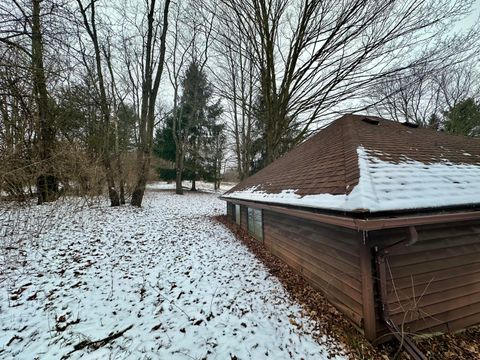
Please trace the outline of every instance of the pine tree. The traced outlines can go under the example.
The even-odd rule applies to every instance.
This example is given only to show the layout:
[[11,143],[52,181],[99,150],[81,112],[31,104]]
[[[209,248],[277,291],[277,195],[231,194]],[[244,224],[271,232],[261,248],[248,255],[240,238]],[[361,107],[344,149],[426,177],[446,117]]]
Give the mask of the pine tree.
[[[177,193],[182,193],[180,186],[182,179],[192,180],[192,191],[196,191],[196,179],[206,179],[218,182],[220,168],[218,159],[219,151],[215,148],[219,146],[218,138],[223,136],[223,125],[216,124],[223,110],[218,102],[212,104],[212,88],[204,72],[194,60],[188,67],[182,80],[182,96],[178,108],[172,115],[168,117],[163,128],[157,130],[155,140],[155,154],[163,159],[176,163]],[[161,177],[165,180],[171,180],[171,171],[161,168],[159,172]],[[219,143],[224,146],[224,141]],[[212,166],[215,162],[218,166]],[[217,175],[213,176],[214,171]]]
[[[267,153],[268,155],[267,146],[267,126],[266,121],[267,121],[265,101],[263,95],[259,95],[256,99],[253,110],[254,120],[254,124],[252,136],[253,140],[252,151],[253,156],[249,175],[253,174],[265,167],[269,163]],[[280,154],[284,154],[291,149],[301,140],[299,128],[296,126],[292,126],[284,130],[284,134],[275,145]],[[292,120],[292,124],[296,123]]]
[[461,135],[473,136],[475,131],[480,125],[480,104],[476,102],[473,98],[468,98],[459,102],[450,110],[446,114],[445,130],[451,133]]

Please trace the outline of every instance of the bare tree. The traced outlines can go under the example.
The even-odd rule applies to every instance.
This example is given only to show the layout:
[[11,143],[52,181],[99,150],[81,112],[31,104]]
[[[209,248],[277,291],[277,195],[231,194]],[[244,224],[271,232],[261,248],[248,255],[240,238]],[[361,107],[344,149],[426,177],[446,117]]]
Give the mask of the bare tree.
[[156,5],[156,0],[149,0],[147,3],[147,29],[144,47],[145,61],[143,65],[141,110],[140,115],[138,151],[137,152],[137,180],[132,195],[131,204],[134,206],[141,206],[142,202],[150,166],[153,143],[153,136],[155,120],[156,101],[164,66],[166,46],[166,37],[168,25],[168,20],[170,0],[165,0],[163,8],[163,14],[160,39],[158,59],[155,58],[155,53],[156,35],[159,28],[160,24],[155,18],[157,12]]
[[258,72],[253,61],[253,57],[237,23],[228,21],[228,19],[219,19],[220,30],[217,30],[215,46],[216,56],[218,60],[216,71],[211,71],[215,75],[216,91],[227,104],[227,114],[230,119],[228,128],[233,140],[233,151],[236,157],[237,171],[240,181],[250,175],[252,163],[256,153],[254,146],[254,142],[259,135],[254,119],[254,102],[260,92]]
[[[54,115],[50,105],[50,96],[47,87],[47,77],[44,62],[44,31],[43,22],[52,12],[56,3],[48,4],[45,10],[41,0],[32,0],[31,2],[25,3],[18,1],[14,1],[0,5],[1,23],[0,42],[6,46],[6,53],[14,49],[30,59],[29,69],[31,74],[31,84],[35,102],[35,106],[30,109],[35,118],[36,134],[36,143],[38,154],[36,185],[38,204],[55,200],[58,192],[58,179],[55,173],[54,159],[55,139]],[[18,68],[21,73],[20,64],[15,64]]]
[[462,36],[447,38],[451,24],[469,12],[473,3],[469,0],[452,2],[447,0],[437,1],[409,0],[371,1],[359,0],[347,2],[308,0],[289,1],[285,0],[256,0],[249,2],[238,0],[218,0],[221,5],[220,17],[239,24],[241,32],[247,43],[260,76],[260,86],[265,105],[266,160],[267,164],[281,155],[282,137],[295,126],[297,142],[303,138],[312,124],[327,114],[337,111],[339,105],[361,94],[361,90],[386,76],[428,63],[439,66],[455,56],[464,55],[472,49],[477,39],[477,29],[473,29]]
[[120,200],[118,192],[115,185],[114,175],[111,162],[110,117],[110,106],[107,94],[103,69],[102,51],[100,46],[97,25],[95,0],[90,0],[88,4],[84,5],[81,0],[77,0],[77,2],[82,18],[85,29],[92,43],[94,52],[96,77],[98,81],[100,107],[102,116],[101,127],[103,137],[102,158],[107,182],[108,190],[111,206],[120,206]]
[[212,153],[210,156],[212,160],[212,170],[214,186],[215,191],[219,190],[222,178],[222,173],[221,175],[222,168],[222,164],[225,157],[225,153],[226,137],[224,133],[224,125],[220,124],[213,127],[211,137],[212,137],[211,141],[213,146],[211,148]]
[[31,57],[24,52],[15,47],[0,44],[1,53],[0,60],[0,176],[0,189],[9,195],[12,199],[23,200],[34,193],[31,187],[36,179],[31,167],[31,160],[34,156],[34,141],[36,124],[34,111],[36,107],[35,100],[32,94],[31,77]]
[[186,138],[187,136],[185,126],[189,127],[189,124],[183,124],[182,120],[181,108],[179,108],[181,75],[188,60],[189,51],[193,44],[193,39],[186,36],[182,29],[187,26],[187,21],[185,21],[185,8],[179,2],[175,7],[172,13],[173,28],[169,33],[168,41],[170,42],[167,64],[167,70],[169,81],[173,88],[172,130],[172,134],[175,144],[175,159],[176,181],[176,194],[183,195],[182,180],[182,176],[184,169]]
[[120,96],[117,86],[116,77],[113,69],[111,49],[111,43],[110,39],[107,39],[107,44],[102,48],[110,77],[111,97],[112,101],[114,129],[114,155],[118,174],[119,196],[120,204],[124,205],[126,203],[125,196],[125,191],[126,183],[120,148],[119,141],[119,117],[118,119],[120,105],[121,106],[125,107],[124,102],[126,95]]
[[38,203],[53,201],[56,198],[58,190],[58,180],[55,175],[53,163],[53,154],[55,143],[55,131],[53,114],[49,106],[49,97],[47,89],[43,58],[43,46],[41,20],[41,0],[33,0],[32,23],[32,70],[34,90],[37,105],[37,109],[39,130],[39,152],[43,170],[37,179],[37,185]]
[[416,67],[403,74],[397,74],[383,79],[371,88],[366,99],[368,106],[372,106],[379,115],[388,117],[396,121],[407,121],[423,126],[429,126],[438,127],[444,113],[453,108],[458,102],[470,97],[476,98],[480,92],[480,84],[478,74],[475,70],[476,61],[473,59],[468,61],[464,61],[440,68],[433,69]]
[[434,76],[429,71],[425,71],[418,69],[411,69],[410,73],[404,76],[397,74],[386,78],[382,81],[376,84],[370,91],[369,98],[375,102],[373,106],[379,115],[388,116],[390,119],[401,122],[405,121],[417,124],[423,126],[428,126],[431,116],[442,112],[441,98],[439,90],[434,81]]
[[470,61],[464,62],[448,68],[438,74],[435,78],[435,82],[437,83],[443,104],[443,110],[447,111],[453,108],[457,103],[470,97],[476,98],[480,98],[480,74],[478,68],[479,58],[475,58]]

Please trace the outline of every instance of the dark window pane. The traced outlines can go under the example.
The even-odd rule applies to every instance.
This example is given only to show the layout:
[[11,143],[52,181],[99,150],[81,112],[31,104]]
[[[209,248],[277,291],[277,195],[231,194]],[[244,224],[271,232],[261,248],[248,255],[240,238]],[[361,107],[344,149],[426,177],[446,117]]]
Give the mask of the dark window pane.
[[248,209],[248,231],[253,234],[254,232],[254,213],[253,209],[249,208]]
[[255,231],[254,231],[257,238],[257,239],[262,240],[263,240],[263,227],[262,214],[262,210],[260,209],[255,209],[254,216],[255,219],[254,220],[255,224],[254,225]]
[[235,216],[236,222],[239,226],[240,225],[241,217],[240,205],[235,205]]

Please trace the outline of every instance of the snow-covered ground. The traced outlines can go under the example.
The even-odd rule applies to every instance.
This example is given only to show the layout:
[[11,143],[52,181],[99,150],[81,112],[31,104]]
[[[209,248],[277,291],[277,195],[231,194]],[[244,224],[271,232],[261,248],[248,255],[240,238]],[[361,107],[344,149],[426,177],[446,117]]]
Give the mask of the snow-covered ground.
[[[229,231],[208,216],[225,213],[225,205],[212,194],[188,194],[181,196],[163,191],[147,191],[143,209],[129,207],[111,208],[104,202],[86,206],[72,200],[50,205],[7,209],[0,204],[0,358],[9,359],[200,359],[327,359],[327,349],[312,338],[310,320],[303,315],[299,306],[289,300],[278,280],[269,274],[265,268]],[[122,335],[106,344],[96,343],[85,346],[90,341],[96,341],[126,329]]]
[[[210,182],[198,181],[197,180],[196,185],[197,190],[205,192],[213,192],[222,193],[231,189],[237,183],[225,182],[221,182],[220,189],[216,191],[214,188],[214,184]],[[152,190],[175,190],[175,182],[166,182],[158,181],[147,184],[147,189]],[[181,186],[187,190],[191,188],[191,181],[183,181]]]

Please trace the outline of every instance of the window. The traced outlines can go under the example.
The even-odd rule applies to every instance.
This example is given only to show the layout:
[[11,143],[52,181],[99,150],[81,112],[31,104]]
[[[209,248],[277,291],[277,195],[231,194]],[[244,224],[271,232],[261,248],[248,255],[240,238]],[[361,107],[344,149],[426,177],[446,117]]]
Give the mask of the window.
[[240,225],[241,219],[241,214],[240,205],[236,204],[235,207],[235,220],[237,225]]
[[233,204],[229,202],[227,202],[227,216],[229,220],[233,221],[235,217],[234,214],[235,209]]
[[254,231],[254,215],[253,210],[255,209],[250,208],[249,207],[247,211],[248,217],[248,231],[251,233],[255,232]]
[[259,240],[263,240],[263,230],[262,211],[263,210],[259,209],[248,208],[248,232]]

